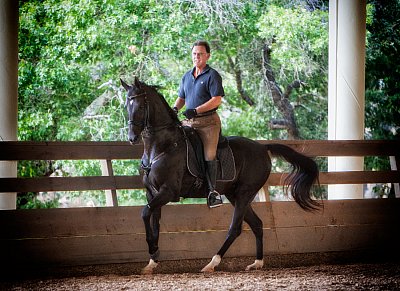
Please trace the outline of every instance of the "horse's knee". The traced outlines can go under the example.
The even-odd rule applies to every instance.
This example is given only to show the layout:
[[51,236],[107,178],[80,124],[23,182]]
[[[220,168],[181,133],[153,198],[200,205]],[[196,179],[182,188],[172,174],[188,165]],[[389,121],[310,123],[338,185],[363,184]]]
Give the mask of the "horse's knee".
[[150,219],[151,215],[151,211],[149,207],[148,206],[147,204],[145,207],[143,207],[142,211],[141,216],[144,221],[148,221]]

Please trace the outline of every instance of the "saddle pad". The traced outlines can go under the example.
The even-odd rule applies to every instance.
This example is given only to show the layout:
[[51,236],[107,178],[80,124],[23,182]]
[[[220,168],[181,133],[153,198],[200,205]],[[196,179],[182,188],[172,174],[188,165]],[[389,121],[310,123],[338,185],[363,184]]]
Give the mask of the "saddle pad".
[[[217,158],[218,162],[217,179],[219,181],[231,181],[235,178],[236,172],[234,157],[231,149],[228,143],[222,147],[217,149]],[[187,149],[187,167],[190,173],[195,177],[204,179],[205,174],[200,168],[194,150],[190,142],[186,141]]]
[[219,162],[219,165],[217,173],[217,180],[220,181],[231,181],[235,178],[236,174],[236,171],[234,157],[231,149],[229,145],[228,143],[228,145],[217,149],[217,158]]

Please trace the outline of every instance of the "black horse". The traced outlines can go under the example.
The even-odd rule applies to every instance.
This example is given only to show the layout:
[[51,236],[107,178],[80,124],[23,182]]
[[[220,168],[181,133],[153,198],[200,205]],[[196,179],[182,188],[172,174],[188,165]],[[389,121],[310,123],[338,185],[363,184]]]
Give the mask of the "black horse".
[[[144,151],[142,159],[142,166],[146,171],[144,178],[144,184],[147,190],[147,198],[148,204],[143,208],[142,215],[146,232],[146,239],[149,248],[150,260],[148,265],[143,269],[143,273],[150,274],[158,264],[159,252],[158,242],[159,238],[161,208],[169,202],[178,201],[180,197],[206,197],[207,191],[204,185],[199,191],[193,191],[193,185],[196,180],[187,169],[185,136],[181,123],[175,113],[155,87],[149,86],[135,78],[134,84],[130,85],[121,80],[121,84],[127,91],[126,105],[128,113],[128,138],[132,144],[138,142],[141,135],[144,143]],[[282,157],[292,165],[293,169],[286,182],[289,187],[292,196],[299,206],[305,210],[311,211],[319,208],[319,203],[311,198],[310,190],[313,184],[317,182],[319,172],[316,163],[310,158],[303,155],[284,145],[278,144],[263,145],[255,141],[241,137],[228,137],[229,143],[234,156],[236,171],[233,181],[217,184],[217,190],[227,198],[234,207],[233,218],[225,241],[220,249],[208,265],[203,268],[201,272],[212,272],[233,242],[241,233],[243,220],[249,225],[256,238],[256,261],[247,267],[246,270],[263,268],[263,228],[262,221],[252,209],[251,203],[259,190],[266,182],[271,170],[271,162],[268,151],[275,155]]]

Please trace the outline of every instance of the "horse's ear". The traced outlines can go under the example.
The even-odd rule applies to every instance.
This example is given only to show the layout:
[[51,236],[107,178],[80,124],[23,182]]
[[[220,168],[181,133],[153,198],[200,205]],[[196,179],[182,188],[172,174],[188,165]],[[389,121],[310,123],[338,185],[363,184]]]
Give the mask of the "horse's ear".
[[125,89],[127,92],[129,90],[130,86],[121,79],[120,80],[121,84]]
[[141,83],[137,77],[135,75],[134,84],[136,88],[140,88],[141,87]]

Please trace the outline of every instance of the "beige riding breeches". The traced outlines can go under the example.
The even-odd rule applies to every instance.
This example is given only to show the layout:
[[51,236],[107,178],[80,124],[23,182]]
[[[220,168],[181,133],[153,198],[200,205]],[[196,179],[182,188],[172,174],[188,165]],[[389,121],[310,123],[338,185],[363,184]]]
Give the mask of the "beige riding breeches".
[[197,116],[192,119],[187,120],[187,119],[183,120],[182,123],[185,126],[189,126],[195,129],[201,137],[203,144],[205,160],[210,161],[215,160],[216,154],[221,128],[221,123],[220,118],[217,112],[215,112],[210,115],[202,116]]

